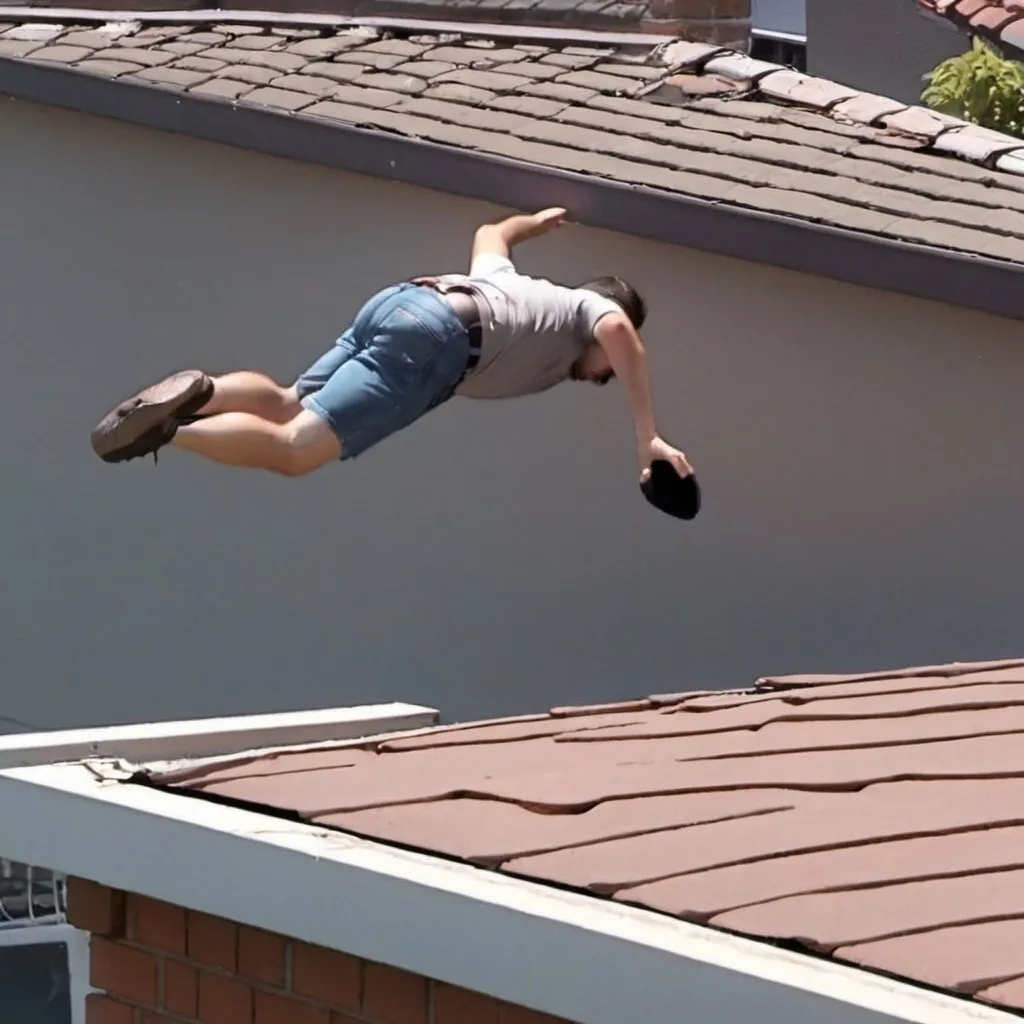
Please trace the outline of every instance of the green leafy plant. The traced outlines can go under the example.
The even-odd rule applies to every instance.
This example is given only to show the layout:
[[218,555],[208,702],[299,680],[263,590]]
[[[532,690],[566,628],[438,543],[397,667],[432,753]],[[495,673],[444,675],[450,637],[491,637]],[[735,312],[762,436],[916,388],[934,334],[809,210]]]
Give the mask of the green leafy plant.
[[1002,58],[980,38],[974,37],[971,48],[968,52],[942,62],[930,73],[923,77],[927,85],[921,96],[922,101],[932,109],[1007,134],[1024,137],[1024,64]]

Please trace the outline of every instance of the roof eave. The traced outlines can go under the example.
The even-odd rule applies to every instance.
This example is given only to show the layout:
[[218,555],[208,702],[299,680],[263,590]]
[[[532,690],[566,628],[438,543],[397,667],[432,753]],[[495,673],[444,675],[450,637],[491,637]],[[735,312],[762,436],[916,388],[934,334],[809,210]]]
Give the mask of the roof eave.
[[[96,762],[0,769],[0,820],[5,821],[4,854],[8,857],[178,904],[397,967],[584,1024],[620,1024],[625,1020],[678,1024],[679,1019],[745,1019],[752,1009],[792,1024],[819,1024],[823,1014],[838,1024],[899,1020],[925,1024],[1008,1024],[1017,1019],[1005,1012],[643,911],[244,810],[118,781],[123,776]],[[436,942],[438,922],[444,922],[446,942]],[[274,900],[253,897],[276,891]]]
[[114,758],[140,762],[191,760],[210,757],[222,758],[258,749],[265,753],[266,748],[366,740],[380,735],[409,734],[438,725],[438,709],[399,702],[348,707],[65,730],[41,731],[0,736],[0,769],[80,761],[87,758]]
[[895,292],[1024,320],[1024,266],[887,239],[779,215],[754,211],[396,135],[187,94],[143,83],[123,83],[27,60],[0,58],[0,94],[159,129],[521,209],[560,204],[570,209],[577,223],[878,289]]

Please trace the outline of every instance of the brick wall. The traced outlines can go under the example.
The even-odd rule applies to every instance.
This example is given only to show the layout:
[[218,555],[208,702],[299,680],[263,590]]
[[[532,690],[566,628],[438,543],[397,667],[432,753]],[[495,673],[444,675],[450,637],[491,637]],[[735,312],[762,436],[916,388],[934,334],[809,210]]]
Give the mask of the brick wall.
[[68,897],[70,923],[91,934],[90,984],[101,992],[88,995],[86,1024],[564,1024],[568,1022],[413,974],[133,894],[116,891],[82,879],[70,879]]
[[750,44],[752,5],[751,0],[639,0],[647,7],[639,26],[641,30],[725,46],[748,53]]

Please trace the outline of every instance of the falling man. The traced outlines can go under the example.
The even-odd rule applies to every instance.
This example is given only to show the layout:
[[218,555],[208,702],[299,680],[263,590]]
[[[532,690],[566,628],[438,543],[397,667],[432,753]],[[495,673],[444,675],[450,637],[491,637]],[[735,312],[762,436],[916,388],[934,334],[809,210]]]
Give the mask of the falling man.
[[566,210],[552,207],[530,215],[515,215],[476,229],[468,273],[416,278],[386,287],[366,301],[336,343],[288,387],[257,371],[245,370],[213,376],[197,369],[174,373],[116,406],[91,432],[92,449],[104,461],[117,463],[156,453],[169,445],[229,466],[256,468],[288,476],[304,476],[331,462],[355,458],[456,395],[479,399],[505,399],[543,392],[567,380],[604,385],[614,377],[621,381],[632,413],[642,486],[650,486],[651,470],[671,468],[674,484],[693,477],[686,456],[661,438],[655,422],[645,348],[638,333],[646,317],[646,304],[635,288],[618,277],[602,277],[571,288],[518,272],[510,256],[515,245],[565,225]]

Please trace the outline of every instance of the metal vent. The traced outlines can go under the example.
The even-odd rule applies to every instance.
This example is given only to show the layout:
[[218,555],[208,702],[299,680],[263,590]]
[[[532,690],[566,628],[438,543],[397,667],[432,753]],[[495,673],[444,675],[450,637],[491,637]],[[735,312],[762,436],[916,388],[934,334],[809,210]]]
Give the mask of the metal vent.
[[6,929],[45,924],[59,924],[66,922],[66,878],[47,869],[0,858],[0,929]]

